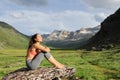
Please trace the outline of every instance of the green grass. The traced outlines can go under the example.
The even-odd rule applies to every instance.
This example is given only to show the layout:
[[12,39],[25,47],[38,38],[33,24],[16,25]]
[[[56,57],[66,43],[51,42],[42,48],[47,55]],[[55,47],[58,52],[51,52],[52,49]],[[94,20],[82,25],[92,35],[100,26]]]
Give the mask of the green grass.
[[[120,60],[120,50],[116,48],[117,49],[113,49],[99,52],[95,51],[76,50],[52,50],[52,55],[60,62],[68,66],[74,67],[76,70],[75,76],[79,77],[84,80],[119,80],[120,78],[120,64],[119,66]],[[0,50],[0,80],[4,76],[10,72],[18,69],[23,67],[27,67],[25,65],[25,62],[26,50]],[[45,59],[44,60],[40,66],[43,67],[53,66]]]

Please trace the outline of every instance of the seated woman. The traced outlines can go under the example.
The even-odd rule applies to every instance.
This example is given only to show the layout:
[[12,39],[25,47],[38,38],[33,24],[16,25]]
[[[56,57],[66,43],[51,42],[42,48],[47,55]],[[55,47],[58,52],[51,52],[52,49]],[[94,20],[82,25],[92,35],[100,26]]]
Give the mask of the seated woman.
[[40,44],[42,42],[42,38],[40,34],[34,34],[31,38],[29,42],[29,44],[27,52],[26,61],[26,65],[28,69],[37,69],[42,61],[44,57],[51,63],[53,64],[55,68],[64,68],[65,66],[64,65],[60,63],[56,60],[55,59],[50,53],[50,48],[44,46]]

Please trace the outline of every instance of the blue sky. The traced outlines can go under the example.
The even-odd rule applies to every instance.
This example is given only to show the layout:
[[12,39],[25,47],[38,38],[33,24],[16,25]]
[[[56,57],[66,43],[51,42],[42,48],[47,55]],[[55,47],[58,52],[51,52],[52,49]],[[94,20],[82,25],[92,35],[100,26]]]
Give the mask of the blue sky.
[[111,14],[113,14],[120,6],[120,0],[1,0],[0,3],[0,21],[3,21],[11,25],[18,30],[23,33],[27,35],[31,35],[35,33],[45,34],[46,33],[50,33],[54,30],[66,30],[73,31],[81,29],[79,28],[90,27],[94,27],[100,24],[105,18]]

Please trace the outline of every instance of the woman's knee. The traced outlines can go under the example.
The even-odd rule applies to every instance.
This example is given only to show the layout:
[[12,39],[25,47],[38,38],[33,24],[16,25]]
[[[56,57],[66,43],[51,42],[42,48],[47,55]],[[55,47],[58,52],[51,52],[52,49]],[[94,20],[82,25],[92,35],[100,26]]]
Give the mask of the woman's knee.
[[45,57],[48,59],[51,57],[51,53],[45,53]]
[[39,67],[37,65],[27,64],[26,64],[28,69],[33,70],[37,69]]

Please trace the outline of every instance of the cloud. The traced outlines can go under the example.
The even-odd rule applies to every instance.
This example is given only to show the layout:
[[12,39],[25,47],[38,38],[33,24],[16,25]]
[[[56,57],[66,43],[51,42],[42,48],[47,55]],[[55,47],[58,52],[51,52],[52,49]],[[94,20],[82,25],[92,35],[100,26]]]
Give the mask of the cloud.
[[[120,8],[120,0],[1,0],[0,3],[0,20],[3,21],[4,21],[11,25],[17,29],[21,32],[25,34],[30,35],[36,33],[51,33],[53,30],[58,29],[60,30],[61,29],[72,31],[80,29],[82,27],[93,27],[99,25],[101,21],[102,21],[110,14],[116,11],[119,6]],[[49,1],[51,2],[48,2]]]
[[99,22],[101,22],[108,16],[104,13],[98,13],[96,14],[95,15],[95,20]]
[[92,7],[97,8],[110,9],[116,9],[120,7],[120,0],[84,0],[86,3]]
[[9,14],[11,15],[10,16],[14,18],[23,18],[24,17],[24,13],[22,12],[17,12],[19,13],[13,12]]
[[36,11],[28,11],[22,10],[20,11],[13,11],[5,13],[3,17],[2,15],[0,18],[1,20],[6,22],[10,24],[23,33],[29,35],[36,33],[50,33],[54,30],[56,29],[59,30],[63,29],[66,30],[72,31],[80,29],[82,27],[93,27],[98,25],[100,23],[96,21],[94,16],[95,15],[84,12],[80,11],[68,11],[49,13],[42,12]]
[[28,7],[33,6],[41,6],[46,5],[48,1],[46,0],[8,0],[11,2],[25,6],[30,6]]

